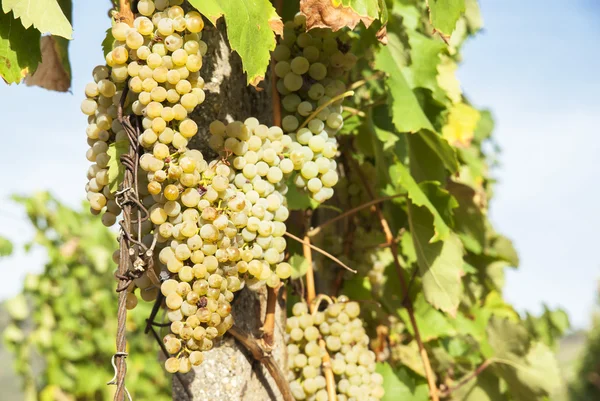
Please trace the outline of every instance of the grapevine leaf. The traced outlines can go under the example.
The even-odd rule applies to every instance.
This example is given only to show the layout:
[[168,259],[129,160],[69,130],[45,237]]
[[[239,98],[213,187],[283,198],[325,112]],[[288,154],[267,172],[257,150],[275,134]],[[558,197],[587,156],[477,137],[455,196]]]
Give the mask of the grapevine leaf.
[[[424,342],[428,342],[443,337],[450,337],[456,335],[457,330],[447,316],[432,307],[426,300],[423,294],[418,294],[413,304],[415,316],[418,316],[418,326],[421,337]],[[408,313],[405,308],[397,311],[404,322],[411,322]],[[407,323],[407,329],[411,335],[414,335],[413,327]]]
[[396,344],[394,347],[394,357],[398,359],[400,363],[418,375],[422,377],[426,376],[422,360],[420,355],[418,346],[416,342],[412,341],[406,345],[400,344]]
[[13,246],[11,242],[7,238],[0,236],[0,257],[4,257],[9,256],[12,254],[13,250]]
[[444,43],[433,39],[417,32],[409,32],[409,42],[411,50],[411,62],[410,66],[403,69],[406,78],[410,86],[413,88],[419,87],[431,90],[435,99],[443,101],[445,95],[437,82],[437,77],[438,73],[437,68],[441,61],[440,55],[445,47]]
[[433,126],[425,114],[415,94],[410,87],[401,69],[403,49],[399,37],[393,33],[388,36],[389,42],[388,46],[382,48],[376,57],[375,65],[377,69],[387,74],[386,82],[389,92],[388,101],[392,115],[392,120],[397,130],[401,132],[417,132],[422,129],[427,129],[434,131]]
[[492,355],[488,356],[493,358],[495,362],[495,372],[507,382],[511,394],[516,401],[527,401],[548,396],[561,384],[560,372],[554,355],[550,348],[540,342],[530,343],[529,335],[526,329],[522,324],[503,319],[492,317],[487,330]]
[[377,363],[376,371],[382,375],[385,394],[381,401],[394,401],[398,400],[407,401],[427,401],[429,397],[427,384],[422,382],[418,383],[403,369],[394,369],[389,363],[385,362],[383,363]]
[[419,269],[422,279],[423,291],[425,298],[432,306],[455,317],[462,292],[461,280],[463,260],[463,252],[461,243],[456,234],[452,233],[442,242],[430,243],[429,239],[433,233],[432,216],[425,208],[415,207],[413,203],[409,203],[409,224],[416,252]]
[[46,89],[60,92],[64,92],[68,91],[71,85],[70,67],[67,50],[68,40],[60,37],[50,36],[45,36],[41,38],[41,45],[42,61],[36,70],[34,74],[26,77],[25,82],[28,86],[38,86]]
[[476,32],[480,30],[483,26],[483,21],[481,15],[480,8],[477,0],[465,0],[465,17],[468,26],[471,32]]
[[0,75],[8,84],[18,83],[25,77],[28,72],[33,72],[41,61],[40,42],[40,33],[33,28],[25,29],[17,20],[13,18],[11,13],[4,13],[0,12]]
[[480,118],[480,114],[477,110],[466,104],[462,103],[458,103],[450,108],[447,124],[442,129],[442,135],[450,144],[456,147],[465,148],[469,147],[474,137],[474,134]]
[[408,264],[414,264],[417,260],[416,250],[415,249],[412,236],[409,231],[404,231],[401,237],[400,245],[402,250],[402,254],[403,254]]
[[[405,134],[409,154],[410,166],[409,164],[411,174],[417,182],[430,181],[435,181],[439,183],[446,182],[448,175],[444,165],[441,160],[426,140],[434,139],[440,136],[434,133],[430,137],[426,134],[431,131],[423,130],[415,134]],[[451,153],[455,151],[450,148]],[[433,146],[438,145],[435,142]],[[440,140],[438,143],[442,143]]]
[[288,184],[288,192],[286,195],[288,202],[287,206],[289,210],[299,210],[314,209],[318,207],[319,203],[313,200],[306,192],[301,190],[291,181]]
[[296,279],[300,278],[304,276],[308,270],[309,265],[307,260],[301,255],[296,254],[291,256],[288,262],[292,267],[292,271],[291,278]]
[[[448,214],[442,215],[428,197],[426,191],[435,195],[438,191],[432,191],[431,183],[426,183],[421,187],[411,175],[409,169],[404,165],[400,163],[396,163],[389,168],[389,173],[393,184],[397,187],[401,187],[405,188],[413,204],[417,206],[424,206],[430,211],[433,216],[433,220],[435,229],[431,238],[426,240],[426,242],[434,242],[447,239],[450,234],[450,229],[445,219],[449,221],[452,219]],[[447,204],[443,209],[450,210],[457,206],[456,201],[449,197]],[[448,192],[438,188],[442,197]]]
[[216,26],[218,20],[225,12],[221,6],[221,3],[213,0],[191,0],[190,3],[201,13],[210,20],[212,24]]
[[19,343],[23,341],[25,337],[23,332],[19,327],[14,324],[10,324],[4,329],[3,333],[3,337],[4,341],[11,343]]
[[503,401],[507,398],[500,392],[500,383],[497,377],[488,372],[484,372],[475,378],[477,379],[467,382],[464,386],[457,388],[453,393],[453,400],[468,401]]
[[215,0],[190,0],[191,4],[214,23],[223,15],[226,22],[229,42],[232,50],[236,51],[241,57],[244,70],[247,74],[247,83],[256,87],[264,79],[266,70],[270,61],[270,51],[274,50],[276,43],[275,34],[282,35],[283,31],[283,23],[269,0],[234,0],[222,2]]
[[23,25],[26,28],[33,26],[42,33],[49,33],[53,35],[61,36],[67,39],[72,39],[72,27],[69,21],[63,12],[57,0],[2,0],[2,8],[5,14],[12,10],[16,18],[20,18]]
[[101,45],[105,57],[112,51],[113,45],[113,44],[115,40],[112,33],[112,28],[108,28],[106,31],[106,35]]
[[513,245],[511,240],[504,236],[498,235],[493,241],[491,248],[490,254],[508,262],[512,267],[518,267],[520,262],[518,255]]
[[449,37],[452,33],[461,14],[465,12],[466,7],[465,4],[465,0],[428,0],[428,4],[430,12],[430,21],[435,29],[446,37]]
[[480,114],[480,118],[474,133],[474,139],[480,142],[490,137],[494,127],[494,121],[491,112],[488,110],[483,110],[479,112]]
[[445,91],[447,97],[453,103],[457,103],[461,101],[462,97],[462,91],[459,80],[457,79],[456,72],[458,66],[452,58],[448,57],[442,56],[442,61],[437,66],[437,70],[438,74],[436,78],[438,86]]
[[306,16],[307,31],[313,28],[330,28],[334,31],[347,27],[353,29],[362,21],[364,25],[368,28],[375,20],[380,18],[380,5],[378,0],[300,0],[300,12]]
[[4,306],[7,311],[11,317],[13,319],[18,321],[26,319],[29,315],[29,310],[25,296],[23,294],[19,294],[6,302]]
[[448,181],[447,188],[458,202],[458,207],[454,210],[455,222],[455,230],[461,239],[467,250],[476,254],[481,254],[487,246],[486,229],[486,224],[485,217],[475,201],[476,192],[469,186],[452,181]]
[[106,153],[110,158],[108,164],[109,186],[110,190],[114,192],[118,189],[119,184],[123,181],[125,169],[120,160],[121,155],[127,153],[129,149],[129,143],[126,141],[121,141],[110,144],[108,149]]
[[[493,316],[488,323],[487,332],[489,344],[493,350],[493,355],[500,358],[513,357],[522,357],[526,355],[530,346],[530,341],[528,333],[525,327],[518,322],[511,321],[507,318],[501,318]],[[488,355],[490,358],[492,355]]]

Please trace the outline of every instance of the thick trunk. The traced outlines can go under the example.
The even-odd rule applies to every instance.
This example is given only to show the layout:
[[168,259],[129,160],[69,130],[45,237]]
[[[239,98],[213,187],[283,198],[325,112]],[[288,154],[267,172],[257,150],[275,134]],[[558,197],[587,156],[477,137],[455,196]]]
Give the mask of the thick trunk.
[[[256,117],[262,123],[271,125],[272,119],[272,105],[269,83],[263,84],[266,89],[260,92],[248,87],[239,56],[231,51],[228,45],[223,24],[216,29],[207,23],[202,39],[208,44],[208,52],[204,60],[202,75],[205,80],[206,100],[195,113],[194,118],[199,127],[199,134],[191,146],[209,154],[206,143],[209,123],[217,119],[224,121],[243,120],[249,117]],[[281,396],[272,378],[259,361],[255,361],[249,352],[228,334],[221,341],[216,343],[214,349],[205,353],[205,359],[202,365],[183,377],[193,398],[190,400],[177,380],[173,380],[173,399],[177,401],[195,401],[280,400]],[[247,333],[259,337],[266,310],[266,289],[255,291],[246,288],[237,294],[233,304],[233,314],[236,326]],[[276,314],[274,358],[281,367],[285,365],[285,346],[283,341],[285,310],[279,301]]]

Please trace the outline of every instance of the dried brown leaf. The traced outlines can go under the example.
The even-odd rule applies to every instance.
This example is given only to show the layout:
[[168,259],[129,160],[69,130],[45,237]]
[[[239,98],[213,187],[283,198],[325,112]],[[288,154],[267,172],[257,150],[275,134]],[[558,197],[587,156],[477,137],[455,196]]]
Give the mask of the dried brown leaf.
[[376,34],[376,37],[380,43],[384,44],[382,45],[387,45],[388,43],[387,29],[386,25],[383,25],[378,31]]
[[284,25],[281,19],[281,17],[276,17],[278,18],[273,18],[269,19],[269,25],[271,29],[276,35],[283,36],[283,31]]
[[69,90],[71,82],[69,73],[65,69],[58,54],[55,39],[51,36],[45,36],[41,38],[41,48],[42,60],[34,74],[26,77],[25,82],[28,86],[38,86],[50,90],[65,92]]
[[339,8],[333,5],[331,0],[300,0],[300,12],[306,16],[307,30],[314,28],[330,28],[334,31],[347,27],[354,29],[358,23],[362,21],[367,28],[373,23],[374,19],[370,17],[357,14],[351,7],[345,7],[340,4]]

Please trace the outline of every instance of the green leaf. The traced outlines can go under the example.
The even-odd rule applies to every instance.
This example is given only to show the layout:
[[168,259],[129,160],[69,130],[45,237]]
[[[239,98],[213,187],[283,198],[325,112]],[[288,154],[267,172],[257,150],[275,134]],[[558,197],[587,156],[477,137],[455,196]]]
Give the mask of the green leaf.
[[417,257],[416,252],[413,241],[413,238],[410,232],[404,231],[401,237],[401,241],[400,242],[402,253],[405,257],[407,263],[412,264],[417,261]]
[[400,132],[417,132],[422,129],[428,129],[434,132],[434,129],[424,112],[415,94],[410,87],[401,69],[403,48],[397,35],[389,33],[388,38],[389,42],[387,46],[381,48],[380,52],[376,55],[375,67],[379,70],[387,74],[386,82],[389,92],[388,101],[392,115],[392,120],[396,128]]
[[308,270],[309,264],[307,260],[303,256],[296,254],[291,256],[288,262],[292,267],[292,273],[291,275],[292,279],[297,279],[304,276]]
[[416,341],[412,341],[406,345],[400,344],[394,345],[394,358],[398,360],[401,364],[405,366],[413,372],[422,377],[426,377],[422,359],[421,358],[418,345],[417,345]]
[[191,4],[214,23],[222,14],[225,18],[227,29],[227,34],[231,48],[239,54],[242,60],[243,68],[247,75],[247,83],[256,86],[264,79],[267,68],[270,62],[270,53],[276,46],[275,33],[282,35],[283,23],[269,0],[232,0],[228,1],[208,0],[190,0]]
[[367,17],[370,19],[378,19],[380,14],[380,6],[378,0],[331,0],[334,6],[341,5],[345,7],[349,7],[358,14],[362,17]]
[[380,401],[427,401],[429,397],[427,384],[422,382],[418,384],[416,382],[404,369],[394,369],[386,362],[384,363],[377,363],[376,371],[383,376],[383,385],[385,392],[384,396]]
[[465,0],[428,0],[428,3],[430,11],[431,22],[436,30],[448,36],[452,33],[461,14],[465,12]]
[[7,311],[13,320],[22,320],[26,319],[29,315],[29,308],[27,304],[27,300],[23,294],[20,294],[12,298],[7,301],[4,306]]
[[462,293],[461,274],[462,276],[463,254],[462,246],[458,237],[452,233],[444,241],[432,243],[428,241],[433,233],[432,216],[425,208],[415,207],[411,202],[408,207],[409,213],[409,223],[416,251],[420,273],[422,277],[423,292],[427,301],[436,308],[448,313],[455,317]]
[[43,34],[48,33],[68,39],[72,39],[72,27],[62,10],[57,0],[2,0],[2,10],[6,13],[12,10],[16,18],[20,18],[23,25],[26,28],[33,26]]
[[106,35],[104,39],[101,44],[103,53],[105,57],[112,51],[113,45],[115,40],[112,33],[112,27],[106,30]]
[[7,238],[0,236],[0,257],[4,257],[9,256],[12,254],[13,250],[13,246],[11,242]]
[[[423,341],[428,342],[443,337],[453,336],[457,334],[454,324],[447,316],[432,307],[425,299],[424,294],[418,294],[413,303],[414,313],[416,317],[420,334]],[[397,311],[404,322],[410,322],[407,310],[404,308]],[[407,324],[407,330],[414,336],[413,325]]]
[[511,394],[516,401],[528,401],[540,399],[553,393],[561,383],[561,375],[553,352],[545,345],[541,343],[530,343],[529,335],[525,327],[519,323],[512,322],[507,319],[491,317],[487,330],[490,347],[487,352],[494,362],[494,371],[507,382]]
[[125,169],[120,160],[120,156],[127,153],[129,149],[129,141],[120,141],[110,144],[108,149],[106,153],[110,158],[108,164],[109,186],[110,190],[114,192],[117,190],[119,185],[123,182]]
[[497,377],[490,373],[491,372],[484,372],[477,376],[475,380],[471,380],[461,387],[452,392],[452,400],[459,401],[505,401],[506,397],[500,392],[500,383]]
[[[489,321],[486,331],[488,336],[488,341],[493,351],[494,356],[500,358],[508,358],[525,356],[530,346],[530,341],[528,332],[522,324],[512,321],[507,318],[500,318],[493,315]],[[493,356],[491,355],[486,355],[489,357]]]
[[436,207],[428,197],[428,194],[434,194],[447,195],[447,205],[443,208],[447,210],[453,208],[457,205],[455,200],[449,196],[448,192],[438,187],[434,188],[437,184],[430,183],[426,183],[422,187],[414,180],[407,167],[400,163],[396,163],[389,168],[389,174],[392,179],[392,184],[397,187],[400,186],[405,188],[408,192],[408,196],[416,206],[424,206],[430,211],[433,216],[433,224],[435,228],[433,236],[425,242],[434,242],[444,240],[450,236],[450,229],[444,217],[449,220],[452,219],[447,215],[443,215]]
[[[419,133],[413,134],[405,134],[408,150],[410,171],[416,182],[429,181],[435,181],[441,184],[446,182],[448,175],[444,166],[440,158],[435,154],[433,150],[423,139]],[[425,129],[419,132],[429,132]]]
[[468,26],[471,32],[476,32],[480,30],[483,26],[483,22],[478,2],[477,0],[465,0],[465,17]]
[[494,120],[492,115],[489,110],[479,110],[480,118],[478,121],[474,134],[474,139],[479,142],[483,141],[491,136],[494,126]]
[[440,135],[432,131],[424,129],[409,137],[412,144],[417,137],[429,147],[439,158],[448,171],[454,173],[458,171],[458,162],[456,152],[452,146]]
[[504,236],[500,235],[493,240],[491,247],[490,254],[508,262],[511,266],[515,267],[519,267],[519,258],[517,253],[513,245],[511,240]]
[[299,188],[294,184],[293,180],[289,180],[288,185],[288,191],[286,194],[287,202],[288,202],[287,206],[289,210],[301,210],[314,209],[318,207],[319,203],[314,200],[304,191]]
[[8,83],[18,83],[29,73],[33,73],[41,61],[40,40],[40,32],[32,28],[26,29],[14,18],[12,13],[0,13],[0,76]]
[[445,44],[438,40],[433,39],[417,32],[409,32],[408,34],[411,51],[411,61],[410,66],[403,68],[407,81],[413,89],[418,87],[430,89],[435,99],[441,102],[445,102],[445,93],[440,87],[437,80],[438,72],[437,68],[441,61],[440,54],[445,48]]
[[466,185],[452,181],[450,181],[447,186],[448,190],[458,202],[458,207],[454,210],[455,224],[455,230],[461,239],[467,250],[480,255],[487,246],[486,231],[486,219],[481,210],[475,202],[474,198],[476,193],[472,188]]

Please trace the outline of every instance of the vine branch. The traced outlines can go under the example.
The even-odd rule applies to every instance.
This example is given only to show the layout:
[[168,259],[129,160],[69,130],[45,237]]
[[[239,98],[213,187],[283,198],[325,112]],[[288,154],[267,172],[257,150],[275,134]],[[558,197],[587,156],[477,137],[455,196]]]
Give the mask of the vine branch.
[[[306,275],[306,285],[307,283],[306,299],[311,314],[315,312],[318,308],[318,301],[314,303],[316,295],[313,264],[312,257],[312,251],[313,247],[310,243],[310,238],[306,235],[305,235],[303,243],[303,254],[308,264],[308,269]],[[324,340],[321,336],[318,342],[323,354],[322,359],[322,366],[326,381],[326,388],[328,395],[328,401],[337,401],[335,378],[332,370],[330,357]]]
[[[439,393],[432,368],[420,334],[415,316],[412,301],[408,295],[409,289],[404,276],[400,255],[398,255],[398,246],[390,246],[396,270],[404,296],[406,307],[414,334],[415,340],[418,346],[419,352],[424,368],[429,389],[429,393],[432,401],[439,401]],[[368,180],[352,155],[347,154],[347,156],[358,175],[369,196],[374,200],[376,197],[372,188],[371,188]],[[378,204],[375,208],[386,239],[386,243],[393,244],[394,238],[390,226]]]
[[396,194],[396,195],[375,199],[366,203],[349,210],[329,220],[328,220],[316,227],[307,232],[307,237],[312,237],[320,233],[323,228],[331,224],[344,218],[352,215],[364,209],[382,202],[392,199],[400,197],[405,196],[405,194]]
[[463,378],[456,386],[452,387],[443,392],[440,392],[440,397],[445,398],[449,396],[453,392],[457,390],[475,378],[493,364],[494,359],[492,358],[485,361],[474,371]]
[[255,339],[234,325],[227,331],[231,335],[251,353],[254,359],[262,363],[273,378],[283,397],[284,401],[294,401],[288,382],[284,374],[272,356],[270,350],[266,349]]
[[131,8],[131,0],[119,0],[119,12],[117,15],[117,19],[121,22],[127,23],[129,26],[133,26],[134,19],[134,15]]
[[307,242],[308,237],[306,235],[304,240],[286,231],[285,235],[314,250],[322,254],[340,265],[349,271],[353,273],[357,273],[357,271],[349,267],[337,258],[329,253],[311,244],[309,239]]
[[267,299],[266,314],[264,323],[262,328],[264,345],[266,350],[272,350],[274,346],[274,337],[275,319],[276,305],[280,287],[274,288],[267,286]]

